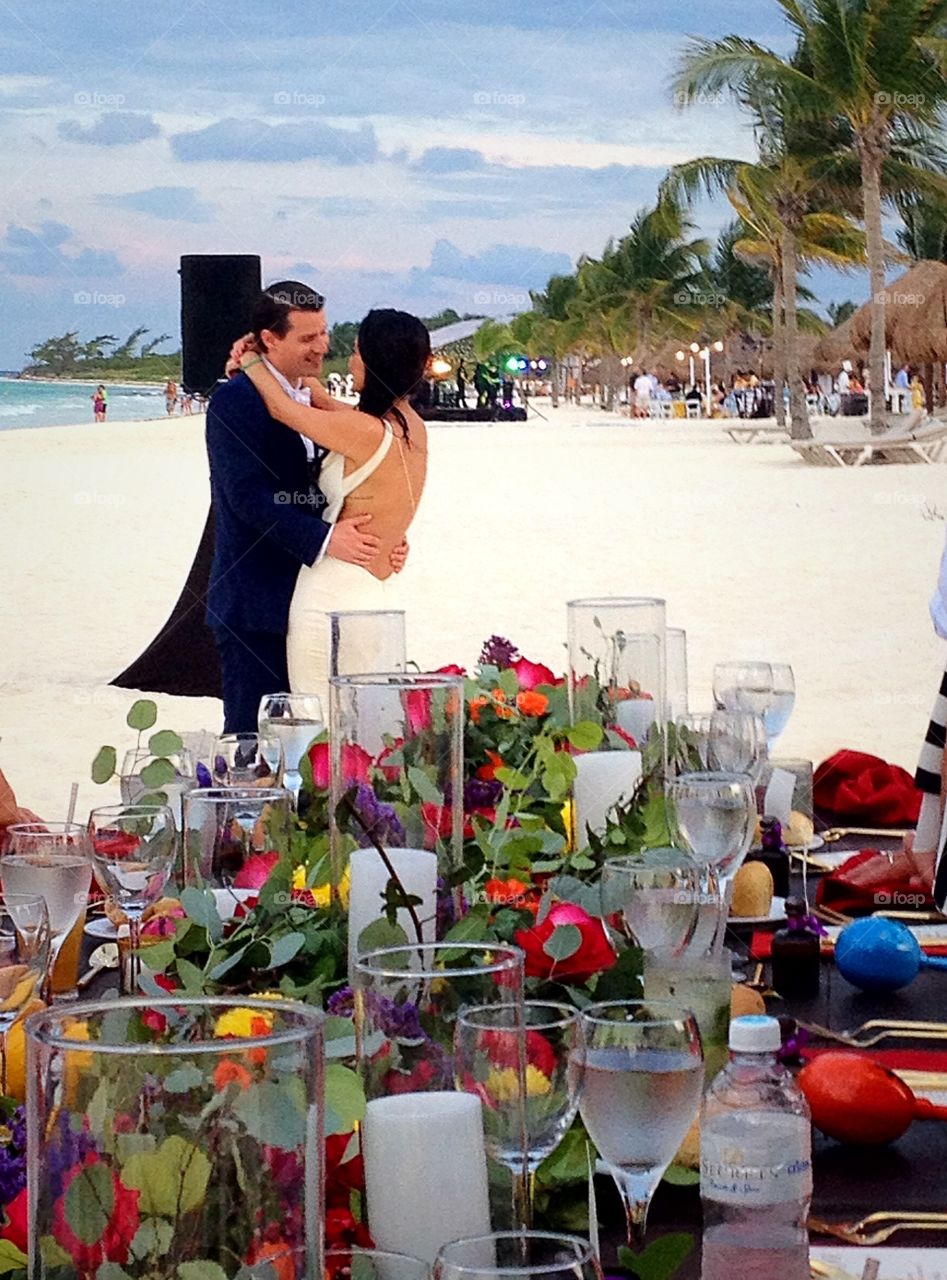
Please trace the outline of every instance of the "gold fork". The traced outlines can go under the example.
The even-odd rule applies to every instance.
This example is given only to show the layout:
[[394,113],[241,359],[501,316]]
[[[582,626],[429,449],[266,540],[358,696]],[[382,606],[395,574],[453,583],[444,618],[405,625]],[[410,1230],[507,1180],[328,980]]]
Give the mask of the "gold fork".
[[[884,1242],[897,1232],[904,1230],[947,1231],[947,1213],[919,1211],[907,1211],[895,1212],[879,1211],[868,1215],[855,1222],[829,1223],[816,1217],[810,1217],[808,1221],[809,1230],[817,1234],[833,1236],[849,1244],[864,1246],[873,1246]],[[878,1224],[882,1224],[875,1230],[870,1229]]]
[[817,1037],[831,1040],[856,1048],[869,1048],[887,1039],[900,1038],[915,1040],[947,1040],[947,1024],[934,1022],[872,1019],[852,1031],[837,1032],[817,1024],[799,1021],[798,1025]]
[[884,837],[895,839],[903,838],[908,832],[904,830],[886,829],[876,829],[860,827],[832,827],[819,833],[826,844],[834,843],[850,835]]

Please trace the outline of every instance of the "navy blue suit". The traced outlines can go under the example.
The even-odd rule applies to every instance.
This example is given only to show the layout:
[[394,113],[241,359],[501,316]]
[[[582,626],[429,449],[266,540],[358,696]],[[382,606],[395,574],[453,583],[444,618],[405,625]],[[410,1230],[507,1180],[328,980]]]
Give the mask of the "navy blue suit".
[[300,566],[314,563],[331,527],[319,516],[325,500],[315,487],[319,469],[309,463],[301,436],[269,416],[259,393],[242,373],[217,389],[207,412],[206,439],[210,471],[215,539],[207,601],[206,623],[214,630],[221,661],[226,733],[256,731],[258,703],[264,694],[287,689],[286,636],[290,604]]

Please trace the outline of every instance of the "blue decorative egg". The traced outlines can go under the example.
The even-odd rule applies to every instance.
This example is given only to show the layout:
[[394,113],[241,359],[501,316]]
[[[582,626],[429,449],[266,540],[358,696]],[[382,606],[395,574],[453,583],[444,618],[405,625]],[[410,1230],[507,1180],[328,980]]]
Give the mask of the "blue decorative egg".
[[896,921],[878,917],[870,917],[854,921],[839,934],[835,949],[835,960],[837,968],[848,981],[864,991],[891,992],[908,985],[916,976],[921,965],[921,951],[918,943],[907,927]]

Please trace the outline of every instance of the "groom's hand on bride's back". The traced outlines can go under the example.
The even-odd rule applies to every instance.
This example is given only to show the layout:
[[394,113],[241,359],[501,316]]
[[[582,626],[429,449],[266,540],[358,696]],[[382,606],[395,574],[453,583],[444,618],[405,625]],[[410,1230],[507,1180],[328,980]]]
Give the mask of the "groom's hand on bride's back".
[[402,539],[402,541],[389,552],[389,562],[394,572],[399,573],[403,570],[409,553],[409,545],[406,539]]
[[334,527],[326,554],[334,558],[365,568],[377,555],[381,545],[381,539],[365,531],[372,517],[369,513],[337,521]]

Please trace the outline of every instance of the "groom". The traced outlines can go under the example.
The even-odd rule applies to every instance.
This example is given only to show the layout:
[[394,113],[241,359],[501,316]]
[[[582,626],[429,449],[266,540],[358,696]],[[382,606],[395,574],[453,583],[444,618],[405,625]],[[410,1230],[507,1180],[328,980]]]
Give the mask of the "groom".
[[[321,459],[312,443],[268,415],[261,397],[243,373],[219,387],[208,409],[206,431],[215,533],[206,618],[214,633],[221,663],[225,733],[256,732],[260,699],[267,693],[289,690],[286,645],[289,608],[299,569],[326,555],[364,567],[378,551],[380,539],[367,532],[370,514],[340,520],[333,526],[320,518],[325,499],[317,489]],[[292,280],[269,285],[257,302],[251,325],[268,367],[289,395],[307,404],[310,398],[300,379],[319,375],[329,340],[323,297],[311,287]]]

